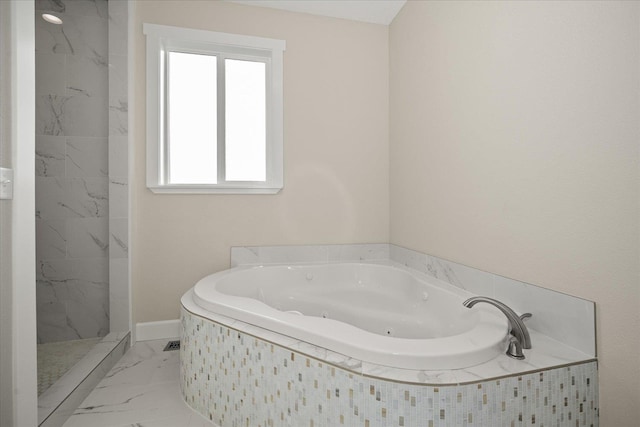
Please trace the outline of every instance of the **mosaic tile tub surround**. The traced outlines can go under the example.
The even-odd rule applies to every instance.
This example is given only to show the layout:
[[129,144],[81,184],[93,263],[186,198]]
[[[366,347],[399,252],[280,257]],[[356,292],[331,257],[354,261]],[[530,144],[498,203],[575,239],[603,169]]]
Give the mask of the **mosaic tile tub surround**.
[[418,384],[371,377],[279,345],[194,314],[182,308],[181,385],[184,398],[193,409],[222,427],[257,426],[434,426],[598,426],[597,362],[593,361],[506,377],[463,384]]
[[501,354],[489,361],[469,368],[445,370],[412,370],[372,364],[206,310],[196,304],[191,290],[182,299],[181,385],[183,396],[190,406],[219,426],[491,426],[598,426],[597,363],[595,359],[595,314],[594,303],[388,244],[352,245],[242,247],[231,249],[231,267],[252,265],[348,262],[388,262],[439,279],[444,286],[453,286],[504,301],[518,313],[533,312],[535,317],[527,321],[534,348],[525,351],[526,360],[518,361]]

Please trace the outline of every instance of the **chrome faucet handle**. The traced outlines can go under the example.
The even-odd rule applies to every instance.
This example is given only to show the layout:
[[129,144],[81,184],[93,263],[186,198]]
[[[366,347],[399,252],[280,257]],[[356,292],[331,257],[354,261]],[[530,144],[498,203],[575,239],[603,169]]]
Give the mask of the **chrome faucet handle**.
[[519,316],[522,321],[524,321],[524,320],[532,317],[532,314],[530,313],[525,313]]
[[522,346],[519,341],[515,336],[511,335],[509,341],[508,347],[506,353],[508,356],[516,359],[521,360],[525,359],[525,357],[522,350]]

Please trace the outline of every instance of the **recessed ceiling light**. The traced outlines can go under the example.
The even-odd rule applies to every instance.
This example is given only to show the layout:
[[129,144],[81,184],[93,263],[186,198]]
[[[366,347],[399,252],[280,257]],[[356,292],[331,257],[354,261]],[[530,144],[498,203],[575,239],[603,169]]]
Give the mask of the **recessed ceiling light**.
[[63,23],[62,19],[52,14],[47,13],[43,13],[42,16],[42,18],[46,21],[50,23],[59,25]]

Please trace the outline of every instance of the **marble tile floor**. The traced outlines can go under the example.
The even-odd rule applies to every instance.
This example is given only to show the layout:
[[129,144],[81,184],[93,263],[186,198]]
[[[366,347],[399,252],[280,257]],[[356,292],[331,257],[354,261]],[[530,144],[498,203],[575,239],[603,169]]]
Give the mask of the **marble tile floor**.
[[118,362],[80,405],[62,427],[215,427],[215,424],[193,411],[182,399],[179,381],[179,351],[162,351],[169,340],[137,342]]
[[101,341],[102,337],[93,338],[38,344],[37,349],[37,362],[38,396],[50,387],[81,359],[84,357],[95,344]]

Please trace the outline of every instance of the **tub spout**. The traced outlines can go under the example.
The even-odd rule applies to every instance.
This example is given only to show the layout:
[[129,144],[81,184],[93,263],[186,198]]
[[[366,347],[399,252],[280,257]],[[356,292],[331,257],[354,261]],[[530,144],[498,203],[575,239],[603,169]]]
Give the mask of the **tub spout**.
[[508,355],[519,359],[525,359],[521,349],[532,349],[530,336],[528,330],[523,321],[523,319],[532,316],[528,313],[524,314],[520,317],[510,308],[500,301],[486,297],[479,296],[467,299],[463,304],[465,307],[470,308],[480,302],[487,303],[494,306],[504,313],[509,320],[510,332],[517,343],[513,342],[511,338],[507,352]]

